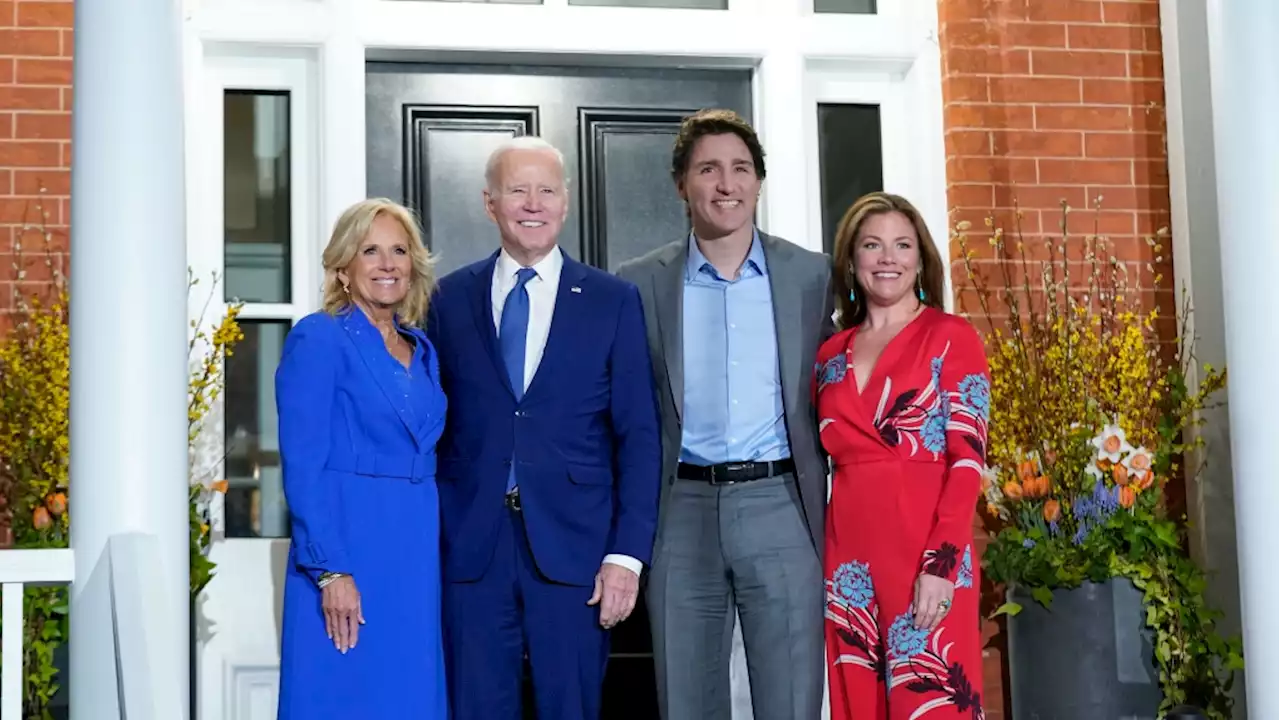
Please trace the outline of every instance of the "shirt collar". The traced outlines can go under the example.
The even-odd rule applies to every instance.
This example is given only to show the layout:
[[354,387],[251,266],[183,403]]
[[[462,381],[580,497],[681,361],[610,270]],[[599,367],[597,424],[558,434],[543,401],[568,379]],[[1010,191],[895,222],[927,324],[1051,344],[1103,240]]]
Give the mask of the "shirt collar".
[[[563,265],[563,258],[561,249],[557,246],[541,260],[532,266],[538,277],[546,283],[557,279]],[[499,254],[496,271],[499,277],[506,281],[512,281],[516,274],[523,266],[517,261],[503,247]]]
[[[686,267],[686,280],[692,280],[704,267],[718,277],[718,273],[700,250],[694,235],[691,231],[688,240],[688,249]],[[762,244],[759,238],[758,229],[753,228],[753,235],[752,244],[744,263],[744,267],[752,267],[762,276],[767,276],[767,265]]]

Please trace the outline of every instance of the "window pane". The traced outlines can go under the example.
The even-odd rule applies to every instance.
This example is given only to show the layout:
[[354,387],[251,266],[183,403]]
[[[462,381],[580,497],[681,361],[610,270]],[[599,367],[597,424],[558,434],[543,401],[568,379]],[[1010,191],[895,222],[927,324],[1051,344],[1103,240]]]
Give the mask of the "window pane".
[[824,249],[830,254],[833,250],[835,232],[845,212],[861,195],[883,189],[880,113],[878,105],[818,104],[819,145]]
[[606,6],[629,7],[658,8],[711,9],[720,10],[727,9],[727,0],[569,0],[569,5],[584,6]]
[[283,492],[274,392],[274,373],[280,359],[284,339],[291,325],[288,321],[241,320],[240,324],[245,336],[225,362],[225,440],[228,487],[225,499],[225,528],[227,537],[289,537],[289,523]]
[[233,91],[224,93],[224,173],[225,283],[227,300],[237,299],[249,302],[290,302],[290,247],[291,213],[290,201],[289,92]]
[[876,0],[814,0],[814,13],[876,14]]

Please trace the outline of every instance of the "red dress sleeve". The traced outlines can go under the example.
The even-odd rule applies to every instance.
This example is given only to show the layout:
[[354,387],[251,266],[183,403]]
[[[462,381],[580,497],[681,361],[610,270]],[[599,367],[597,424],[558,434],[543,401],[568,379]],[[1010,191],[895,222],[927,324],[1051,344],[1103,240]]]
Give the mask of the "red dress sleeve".
[[921,565],[921,572],[945,578],[954,583],[960,566],[960,556],[972,542],[974,515],[981,490],[981,476],[985,463],[990,405],[990,373],[982,340],[971,325],[957,318],[947,338],[948,347],[945,352],[940,378],[941,390],[948,407],[946,438],[946,474],[936,513],[936,518]]

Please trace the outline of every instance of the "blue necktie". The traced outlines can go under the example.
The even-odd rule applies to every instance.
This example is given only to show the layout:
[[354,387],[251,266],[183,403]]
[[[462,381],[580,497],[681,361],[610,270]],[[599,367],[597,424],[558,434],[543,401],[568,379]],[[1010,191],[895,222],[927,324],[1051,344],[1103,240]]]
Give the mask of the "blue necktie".
[[[522,399],[524,392],[524,373],[526,342],[529,317],[529,298],[526,284],[538,274],[531,268],[522,268],[516,272],[517,282],[506,298],[501,316],[499,330],[499,343],[511,386],[517,401]],[[513,457],[511,469],[507,483],[507,492],[512,491],[516,487],[515,470],[515,461]]]

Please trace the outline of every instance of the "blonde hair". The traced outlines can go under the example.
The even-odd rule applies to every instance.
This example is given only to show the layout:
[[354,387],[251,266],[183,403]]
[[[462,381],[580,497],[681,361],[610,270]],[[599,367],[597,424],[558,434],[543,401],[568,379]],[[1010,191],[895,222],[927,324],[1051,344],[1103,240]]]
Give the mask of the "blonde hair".
[[435,259],[426,248],[413,213],[407,208],[387,198],[371,198],[356,203],[343,212],[336,222],[330,239],[323,253],[323,309],[332,315],[349,307],[352,302],[337,274],[350,266],[377,217],[385,215],[399,222],[409,237],[409,253],[412,265],[407,295],[394,310],[403,324],[417,326],[425,318],[430,297],[435,287],[434,267]]

